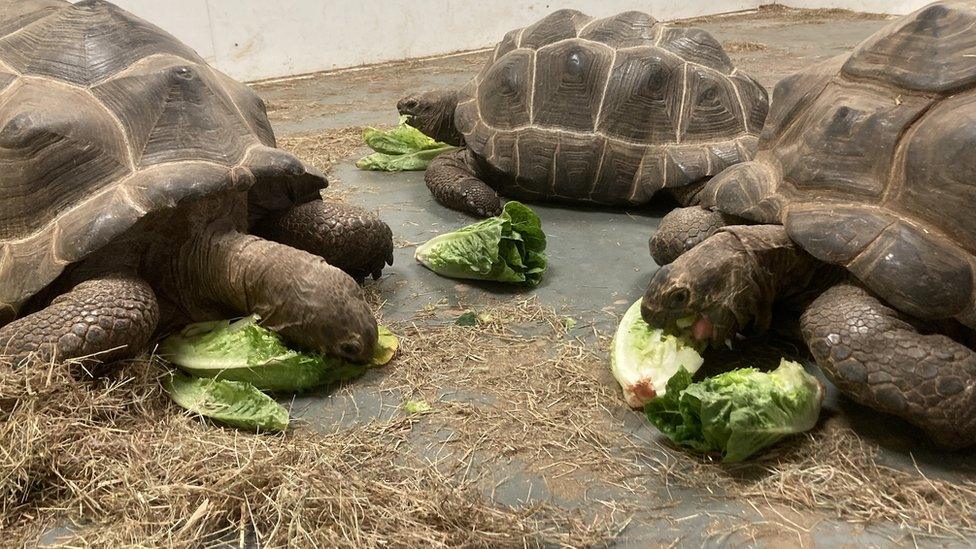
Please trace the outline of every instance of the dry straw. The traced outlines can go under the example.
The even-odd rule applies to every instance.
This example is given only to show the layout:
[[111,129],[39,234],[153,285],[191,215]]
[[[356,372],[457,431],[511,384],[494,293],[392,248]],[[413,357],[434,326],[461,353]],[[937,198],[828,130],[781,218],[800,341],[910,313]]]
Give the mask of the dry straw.
[[[216,427],[179,412],[162,392],[156,380],[162,368],[156,361],[138,361],[92,377],[76,368],[36,365],[19,369],[0,367],[0,537],[27,545],[51,527],[72,523],[76,544],[196,545],[257,540],[266,547],[291,544],[358,547],[425,546],[586,546],[605,542],[632,520],[663,520],[689,486],[704,498],[732,499],[752,505],[780,528],[806,533],[813,526],[767,510],[792,509],[804,515],[866,525],[895,524],[913,535],[966,538],[976,534],[976,484],[971,480],[949,482],[880,465],[876,449],[847,430],[827,428],[778,446],[752,465],[728,467],[702,460],[666,446],[648,429],[623,428],[640,418],[623,406],[606,368],[605,339],[587,326],[577,326],[572,334],[589,334],[584,340],[568,337],[565,319],[532,299],[518,298],[479,310],[481,323],[471,328],[453,325],[461,309],[437,304],[412,321],[393,324],[402,339],[401,353],[392,364],[338,391],[338,398],[365,391],[397,408],[391,413],[332,426],[300,424],[285,436],[254,435]],[[543,479],[550,495],[583,502],[582,511],[571,513],[526,492],[521,505],[505,506],[491,497],[509,478],[498,475],[500,465],[515,463]],[[432,413],[412,416],[399,409],[404,401],[422,399],[431,404]],[[614,498],[593,491],[600,486],[616,489]]]

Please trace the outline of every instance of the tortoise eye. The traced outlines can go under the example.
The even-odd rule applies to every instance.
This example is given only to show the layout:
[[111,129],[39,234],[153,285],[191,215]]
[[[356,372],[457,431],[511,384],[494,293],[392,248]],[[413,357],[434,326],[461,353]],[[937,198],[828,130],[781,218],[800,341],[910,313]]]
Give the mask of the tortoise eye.
[[669,293],[666,301],[669,308],[674,309],[683,309],[690,301],[690,291],[686,288],[677,288]]

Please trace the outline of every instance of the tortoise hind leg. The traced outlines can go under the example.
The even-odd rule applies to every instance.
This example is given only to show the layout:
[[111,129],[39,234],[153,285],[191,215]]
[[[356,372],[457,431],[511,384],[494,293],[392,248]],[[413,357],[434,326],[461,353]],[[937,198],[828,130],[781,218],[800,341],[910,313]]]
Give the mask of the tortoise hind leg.
[[489,217],[501,214],[501,203],[498,194],[488,185],[477,177],[467,149],[461,149],[455,152],[438,155],[430,164],[425,175],[425,181],[430,192],[437,201],[446,207],[464,212],[479,217]]
[[261,237],[320,256],[331,265],[339,268],[361,283],[368,275],[377,280],[386,264],[392,265],[394,248],[391,229],[376,214],[352,205],[313,200],[268,217],[257,225],[252,232]]
[[925,430],[937,443],[949,447],[963,447],[976,444],[976,352],[944,335],[923,335],[913,326],[862,288],[849,284],[842,284],[831,288],[814,300],[801,317],[801,327],[805,341],[825,375],[843,392],[854,400],[872,408],[901,417]]
[[737,217],[706,209],[699,206],[692,206],[673,210],[663,217],[656,231],[649,240],[650,253],[657,265],[665,265],[671,263],[681,255],[714,234],[724,226],[746,224],[743,220]]
[[12,357],[16,364],[32,357],[44,361],[62,361],[97,355],[91,358],[100,362],[109,362],[133,357],[144,350],[150,341],[159,321],[159,308],[154,292],[147,283],[139,279],[120,275],[110,275],[80,283],[70,291],[56,298],[48,307],[14,321],[0,329],[0,354]]

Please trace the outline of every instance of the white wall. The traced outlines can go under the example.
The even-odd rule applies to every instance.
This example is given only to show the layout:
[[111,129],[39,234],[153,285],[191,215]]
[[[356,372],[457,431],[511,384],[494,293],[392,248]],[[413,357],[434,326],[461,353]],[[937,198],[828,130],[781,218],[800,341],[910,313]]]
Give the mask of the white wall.
[[[454,52],[492,46],[507,31],[530,23],[559,7],[575,8],[595,16],[604,16],[630,9],[639,9],[663,20],[751,9],[771,0],[566,0],[554,2],[539,0],[230,0],[114,0],[117,4],[162,27],[187,43],[218,68],[241,80],[253,80],[306,73],[387,61]],[[905,13],[923,4],[926,0],[784,0],[786,4],[801,7],[843,7],[865,11]]]
[[558,2],[533,0],[260,0],[113,0],[116,4],[162,27],[187,43],[218,68],[239,79],[250,80],[290,75],[488,47],[496,43],[508,30],[531,23],[559,7],[575,8],[595,16],[604,16],[631,9],[638,9],[664,20],[755,8],[759,0],[566,0]]

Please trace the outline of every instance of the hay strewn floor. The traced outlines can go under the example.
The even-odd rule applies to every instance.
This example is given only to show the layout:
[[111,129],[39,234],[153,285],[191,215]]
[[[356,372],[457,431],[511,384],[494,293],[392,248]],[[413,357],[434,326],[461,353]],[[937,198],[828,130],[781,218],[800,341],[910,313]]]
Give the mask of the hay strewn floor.
[[[976,482],[950,483],[888,468],[877,463],[874,449],[848,430],[822,429],[778,447],[755,463],[731,467],[709,462],[666,447],[658,439],[623,437],[617,426],[632,413],[623,406],[607,372],[605,344],[584,344],[584,326],[567,333],[565,319],[531,299],[519,299],[478,311],[484,321],[476,328],[453,325],[461,310],[435,306],[413,321],[392,326],[402,337],[402,351],[389,366],[347,386],[336,394],[366,386],[393,401],[424,400],[432,407],[428,414],[395,414],[319,433],[300,422],[285,436],[254,435],[216,427],[179,412],[155,382],[162,368],[154,361],[139,361],[93,379],[77,369],[37,366],[16,371],[0,368],[0,530],[4,539],[29,545],[50,527],[74,523],[74,544],[185,544],[256,539],[265,546],[314,543],[330,546],[587,546],[610,539],[637,514],[663,520],[689,487],[751,503],[775,530],[793,532],[801,542],[820,516],[867,525],[893,521],[909,534],[963,539],[976,533]],[[502,480],[492,473],[513,459],[526,464],[545,481],[552,497],[581,498],[587,503],[577,513],[539,502],[513,507],[496,504],[489,497]],[[437,452],[417,447],[418,432],[448,432]],[[672,496],[647,491],[647,485],[664,483],[677,491]],[[458,393],[483,395],[477,400],[457,398]]]
[[747,20],[751,22],[759,22],[765,19],[778,19],[801,23],[817,23],[840,19],[849,20],[880,20],[895,19],[892,15],[880,13],[858,12],[840,8],[799,9],[779,4],[766,4],[755,10],[750,10],[739,13],[724,14],[691,18],[673,22],[679,25],[700,25],[715,21]]
[[0,373],[2,423],[0,429],[0,529],[5,543],[31,546],[49,528],[71,524],[73,532],[57,540],[63,544],[109,546],[204,545],[217,542],[257,541],[263,546],[417,547],[494,546],[519,547],[544,543],[590,543],[607,534],[553,507],[539,506],[518,510],[492,506],[466,483],[451,482],[435,469],[408,457],[400,450],[417,419],[404,415],[326,434],[315,433],[299,428],[285,436],[254,435],[213,427],[181,413],[161,391],[155,379],[161,368],[148,362],[132,364],[117,375],[92,381],[73,378],[60,368]]
[[291,152],[303,160],[327,173],[336,162],[349,156],[358,149],[364,146],[362,137],[364,128],[360,127],[348,127],[322,132],[289,135],[278,139],[278,147]]

